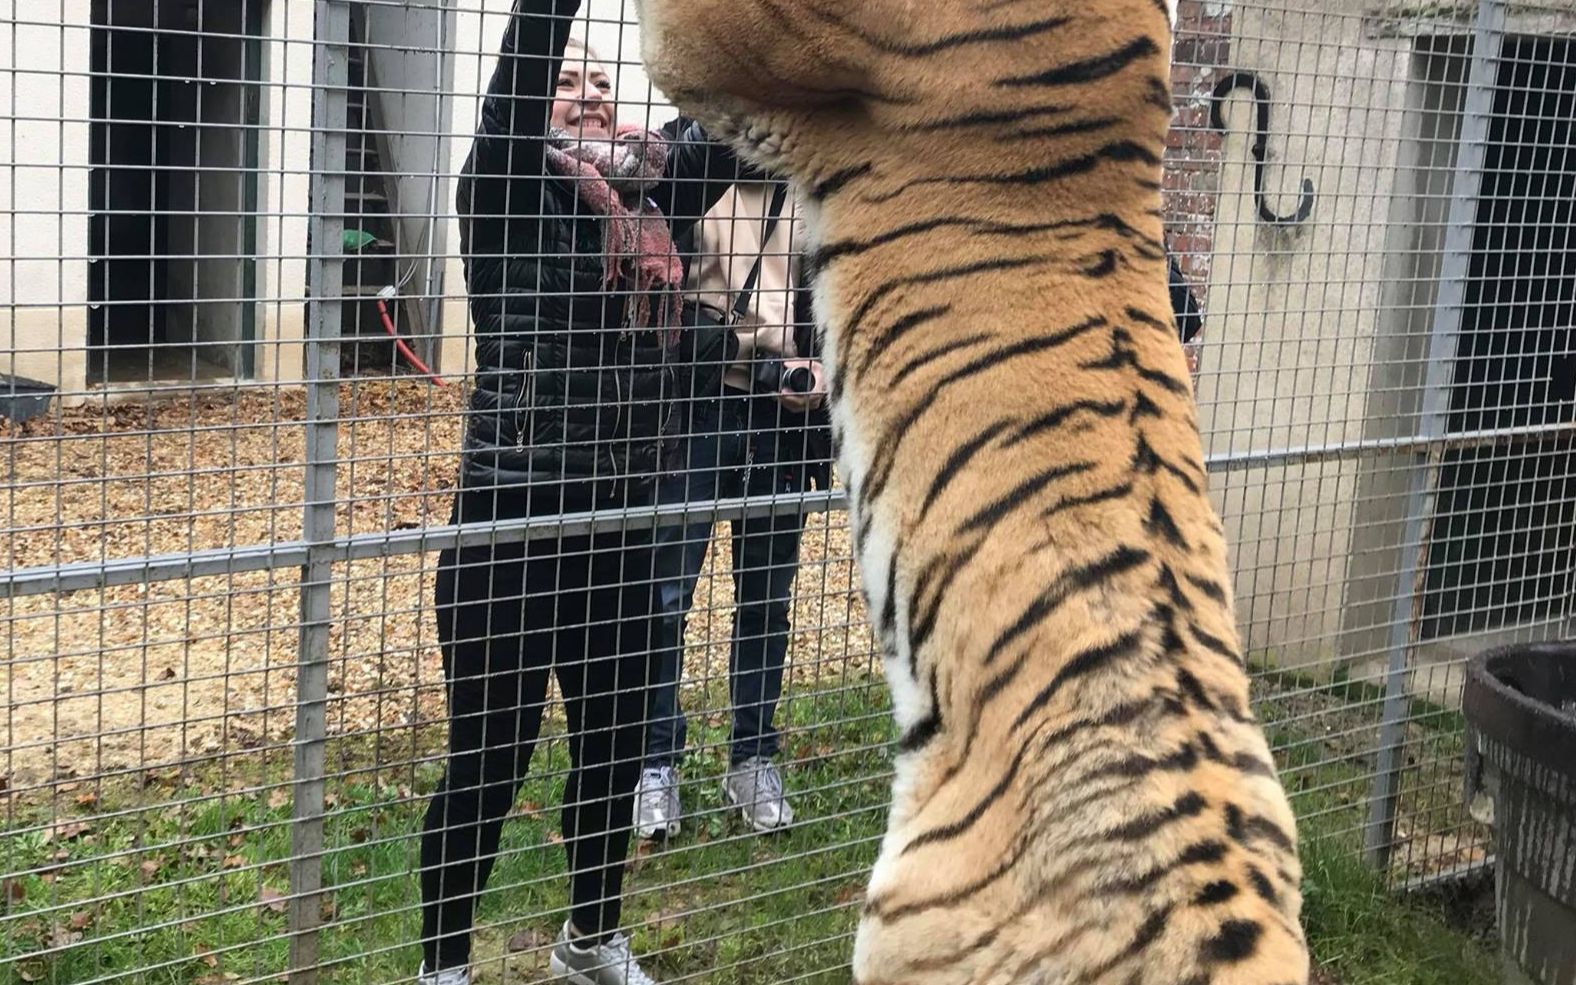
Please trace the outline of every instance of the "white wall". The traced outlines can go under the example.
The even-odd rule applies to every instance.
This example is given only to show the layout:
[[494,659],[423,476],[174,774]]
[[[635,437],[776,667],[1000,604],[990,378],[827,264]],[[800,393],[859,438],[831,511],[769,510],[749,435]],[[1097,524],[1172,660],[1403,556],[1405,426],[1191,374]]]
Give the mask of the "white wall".
[[295,0],[272,0],[267,11],[263,60],[262,136],[259,157],[262,172],[259,199],[259,256],[258,295],[260,300],[256,373],[259,380],[289,382],[303,379],[303,333],[305,321],[307,220],[310,204],[312,37],[312,6]]
[[[1201,424],[1211,454],[1241,454],[1308,445],[1333,445],[1412,434],[1456,136],[1448,108],[1422,86],[1413,49],[1419,37],[1470,35],[1473,5],[1434,5],[1437,19],[1424,20],[1417,3],[1328,0],[1318,4],[1233,5],[1230,67],[1257,72],[1274,90],[1266,182],[1272,209],[1288,211],[1304,174],[1313,180],[1318,196],[1309,222],[1286,233],[1256,219],[1250,154],[1251,101],[1244,92],[1234,99],[1216,217],[1212,280],[1205,331],[1206,373],[1200,384]],[[1399,535],[1410,465],[1406,456],[1345,458],[1247,469],[1213,477],[1212,487],[1228,528],[1244,635],[1260,657],[1317,671],[1345,667],[1363,675],[1382,665],[1396,589]],[[1510,33],[1571,33],[1576,0],[1544,0],[1534,15],[1523,2],[1510,4]]]
[[[6,84],[0,87],[0,158],[0,249],[0,370],[58,385],[65,400],[86,386],[88,204],[90,24],[86,0],[0,0],[0,64]],[[18,18],[36,23],[14,24]]]
[[[1303,176],[1313,180],[1317,195],[1309,220],[1286,231],[1260,221],[1253,191],[1253,102],[1245,89],[1231,99],[1216,219],[1200,408],[1207,453],[1241,456],[1298,446],[1338,444],[1362,438],[1380,299],[1378,289],[1389,246],[1383,221],[1396,179],[1410,61],[1406,40],[1365,38],[1359,0],[1332,0],[1327,4],[1278,12],[1239,3],[1233,9],[1230,65],[1257,73],[1273,91],[1267,188],[1270,206],[1282,213],[1294,208]],[[1331,665],[1341,619],[1346,561],[1350,548],[1358,463],[1338,460],[1244,469],[1213,476],[1211,486],[1228,530],[1243,635],[1258,657],[1287,666]]]

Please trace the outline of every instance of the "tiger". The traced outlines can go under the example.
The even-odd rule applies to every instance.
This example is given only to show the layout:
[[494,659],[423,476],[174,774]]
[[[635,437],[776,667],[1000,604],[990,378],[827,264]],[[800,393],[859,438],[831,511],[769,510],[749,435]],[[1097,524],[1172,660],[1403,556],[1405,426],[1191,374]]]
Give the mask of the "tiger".
[[888,821],[854,933],[851,973],[859,985],[1307,985],[1296,819],[1250,699],[1222,523],[1210,502],[1195,397],[1169,304],[1161,209],[1161,157],[1171,115],[1171,10],[1152,0],[635,0],[646,73],[668,99],[750,160],[794,183],[809,234],[804,261],[826,365],[838,471],[846,490],[860,581],[891,697],[896,736]]

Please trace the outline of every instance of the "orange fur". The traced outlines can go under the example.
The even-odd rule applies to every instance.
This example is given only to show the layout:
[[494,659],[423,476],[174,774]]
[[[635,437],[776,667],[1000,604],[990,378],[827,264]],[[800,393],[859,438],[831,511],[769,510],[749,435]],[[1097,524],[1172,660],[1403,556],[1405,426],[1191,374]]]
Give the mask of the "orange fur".
[[1247,697],[1221,526],[1209,502],[1193,399],[1168,300],[1159,209],[1160,160],[1169,114],[1167,12],[1152,0],[860,0],[639,0],[648,71],[669,97],[754,158],[791,176],[804,196],[812,237],[818,319],[826,337],[840,473],[850,490],[862,573],[904,736],[884,850],[875,867],[854,952],[855,978],[864,984],[1306,985],[1294,819]]

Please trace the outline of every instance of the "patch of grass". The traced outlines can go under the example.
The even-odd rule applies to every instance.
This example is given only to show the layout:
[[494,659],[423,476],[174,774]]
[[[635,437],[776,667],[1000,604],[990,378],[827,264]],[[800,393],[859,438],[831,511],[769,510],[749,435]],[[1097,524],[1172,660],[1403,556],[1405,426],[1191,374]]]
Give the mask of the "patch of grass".
[[[0,873],[6,877],[0,912],[0,983],[221,985],[233,981],[276,981],[289,964],[287,939],[292,822],[288,789],[233,767],[223,781],[189,774],[176,792],[186,799],[153,807],[146,790],[109,792],[67,819],[54,804],[14,811],[0,840]],[[884,830],[891,730],[883,683],[863,680],[841,689],[789,694],[778,713],[788,782],[800,823],[778,836],[755,837],[722,801],[719,781],[727,765],[727,716],[702,712],[691,717],[691,753],[684,767],[686,830],[670,846],[640,849],[627,875],[625,919],[648,969],[662,980],[752,983],[841,980],[867,872]],[[440,765],[429,756],[379,770],[365,751],[341,742],[331,747],[330,811],[325,825],[319,966],[324,983],[407,982],[420,961],[418,832]],[[480,982],[532,983],[546,976],[546,949],[565,916],[566,864],[557,830],[557,809],[568,758],[559,723],[550,722],[521,794],[480,906],[475,944]],[[718,701],[692,700],[695,707],[718,708]]]
[[1356,844],[1338,839],[1310,838],[1303,851],[1304,879],[1304,921],[1313,950],[1322,965],[1343,985],[1497,985],[1501,981],[1499,960],[1491,950],[1449,925],[1443,908],[1415,897],[1403,897],[1387,892],[1380,875],[1363,863]]
[[[1352,708],[1371,709],[1371,715],[1376,721],[1385,699],[1385,689],[1382,683],[1362,678],[1352,678],[1350,666],[1338,666],[1327,680],[1320,680],[1309,674],[1295,670],[1275,668],[1271,665],[1250,660],[1254,676],[1274,693],[1297,692],[1326,696]],[[1407,698],[1405,716],[1407,723],[1435,732],[1458,734],[1465,730],[1466,721],[1461,712],[1413,694]]]
[[1307,722],[1276,722],[1267,718],[1266,725],[1299,822],[1304,901],[1303,920],[1313,954],[1326,973],[1341,985],[1499,985],[1499,967],[1496,955],[1468,934],[1452,926],[1443,907],[1418,896],[1404,896],[1387,889],[1384,876],[1363,861],[1363,826],[1367,820],[1366,798],[1372,778],[1370,771],[1346,758],[1326,759],[1319,736],[1301,732]]
[[[187,776],[158,803],[150,789],[115,792],[64,814],[58,802],[15,809],[0,840],[0,874],[12,874],[0,895],[0,983],[202,985],[275,980],[288,965],[287,919],[292,828],[290,799],[276,763],[264,770],[231,769],[225,777]],[[884,830],[892,738],[884,684],[872,679],[787,696],[780,712],[787,780],[800,823],[778,836],[754,836],[722,803],[719,780],[727,764],[727,716],[707,711],[691,716],[691,753],[684,767],[685,830],[671,845],[637,852],[625,884],[625,920],[648,970],[661,981],[751,985],[847,982],[846,963],[867,873]],[[1275,720],[1267,721],[1302,824],[1306,921],[1316,956],[1345,985],[1485,985],[1496,980],[1494,956],[1456,931],[1427,903],[1396,897],[1360,860],[1360,825],[1369,772],[1347,759],[1330,759],[1306,719]],[[428,735],[397,750],[340,740],[329,749],[331,810],[325,826],[320,969],[323,983],[406,983],[419,962],[418,838],[428,793],[439,778]],[[482,985],[520,985],[545,979],[547,948],[565,915],[566,863],[558,842],[556,809],[568,760],[559,719],[550,722],[480,905],[475,955]],[[721,708],[722,694],[685,700],[696,708]]]

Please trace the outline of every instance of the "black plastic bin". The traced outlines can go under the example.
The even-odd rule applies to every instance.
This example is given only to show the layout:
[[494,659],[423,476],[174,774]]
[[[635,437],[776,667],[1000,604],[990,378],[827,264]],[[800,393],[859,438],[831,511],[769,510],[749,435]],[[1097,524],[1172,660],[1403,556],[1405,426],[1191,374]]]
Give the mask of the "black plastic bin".
[[1497,845],[1496,903],[1507,983],[1576,984],[1576,641],[1504,647],[1490,651],[1470,661],[1464,695],[1464,713],[1467,720],[1466,791],[1475,814],[1492,821]]
[[21,377],[0,373],[0,417],[15,423],[20,423],[47,412],[57,388],[53,385]]

